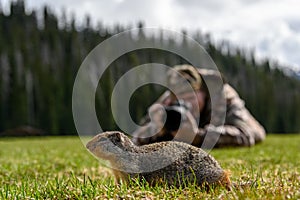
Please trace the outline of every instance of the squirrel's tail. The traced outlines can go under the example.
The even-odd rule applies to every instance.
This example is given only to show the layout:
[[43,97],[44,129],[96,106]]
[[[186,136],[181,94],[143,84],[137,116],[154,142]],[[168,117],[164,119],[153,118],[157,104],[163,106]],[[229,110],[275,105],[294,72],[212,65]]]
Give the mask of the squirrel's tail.
[[231,183],[230,176],[231,174],[229,170],[224,170],[222,175],[219,181],[220,185],[221,185],[228,189],[229,190],[231,190]]

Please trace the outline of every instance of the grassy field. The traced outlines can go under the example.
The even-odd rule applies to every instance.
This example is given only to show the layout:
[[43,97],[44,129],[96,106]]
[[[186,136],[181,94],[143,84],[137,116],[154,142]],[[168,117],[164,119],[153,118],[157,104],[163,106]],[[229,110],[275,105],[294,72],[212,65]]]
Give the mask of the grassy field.
[[134,182],[129,185],[124,184],[116,185],[109,169],[100,166],[98,161],[85,149],[78,137],[58,137],[13,139],[9,138],[0,138],[0,199],[175,199],[279,199],[300,199],[300,134],[297,135],[269,135],[264,143],[251,148],[241,148],[219,149],[214,150],[210,153],[219,161],[222,167],[231,171],[232,181],[241,186],[228,191],[223,188],[218,188],[210,191],[206,191],[193,185],[185,188],[169,188],[162,186],[151,187],[145,182]]

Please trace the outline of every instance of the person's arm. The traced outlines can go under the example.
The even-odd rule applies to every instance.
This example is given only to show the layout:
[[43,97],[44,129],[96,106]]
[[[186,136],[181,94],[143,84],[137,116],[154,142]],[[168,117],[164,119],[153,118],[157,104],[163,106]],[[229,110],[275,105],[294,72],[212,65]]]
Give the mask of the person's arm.
[[172,101],[171,95],[170,91],[166,91],[160,97],[157,101],[150,106],[148,110],[148,114],[141,119],[140,127],[136,130],[134,132],[132,135],[132,139],[133,143],[140,146],[141,145],[149,144],[155,142],[171,140],[172,139],[171,137],[163,127],[164,123],[164,114],[165,112],[163,106],[165,106],[169,105]]
[[175,140],[188,143],[198,147],[207,148],[209,149],[214,147],[235,146],[252,146],[255,142],[254,137],[250,134],[246,134],[240,129],[236,127],[231,125],[227,125],[221,126],[216,127],[212,125],[209,125],[204,128],[198,128],[195,120],[189,111],[186,114],[186,118],[181,125],[180,129],[171,133]]
[[246,134],[240,129],[235,126],[229,125],[219,126],[217,127],[210,125],[203,129],[199,128],[194,139],[192,143],[192,145],[203,148],[209,149],[215,147],[237,146],[251,146],[255,144],[255,141],[252,135]]
[[224,91],[226,98],[227,104],[227,108],[225,121],[225,125],[216,127],[211,125],[204,127],[204,129],[199,129],[193,142],[193,145],[198,146],[210,146],[214,144],[216,147],[229,146],[251,146],[265,139],[266,134],[264,129],[245,107],[244,102],[233,88],[226,83],[224,86]]
[[[186,120],[184,120],[179,130],[177,131],[173,131],[172,134],[175,140],[176,140],[188,143],[198,147],[209,149],[216,147],[235,146],[251,146],[260,141],[264,139],[265,134],[264,129],[253,125],[256,125],[251,117],[244,119],[244,121],[240,118],[236,117],[235,121],[235,125],[226,124],[222,126],[218,126],[208,125],[203,128],[197,128],[196,121],[193,117],[190,112],[186,112]],[[256,136],[262,136],[259,138]]]

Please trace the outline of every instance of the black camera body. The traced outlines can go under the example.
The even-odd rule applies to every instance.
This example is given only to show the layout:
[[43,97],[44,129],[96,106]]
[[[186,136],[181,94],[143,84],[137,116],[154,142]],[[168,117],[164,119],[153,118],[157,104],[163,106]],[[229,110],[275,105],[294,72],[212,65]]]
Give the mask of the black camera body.
[[165,107],[167,118],[166,116],[166,121],[164,125],[164,128],[168,131],[174,131],[178,130],[181,123],[183,117],[185,117],[185,114],[184,114],[188,109],[188,107],[186,103],[182,100],[179,100],[169,106],[167,106]]

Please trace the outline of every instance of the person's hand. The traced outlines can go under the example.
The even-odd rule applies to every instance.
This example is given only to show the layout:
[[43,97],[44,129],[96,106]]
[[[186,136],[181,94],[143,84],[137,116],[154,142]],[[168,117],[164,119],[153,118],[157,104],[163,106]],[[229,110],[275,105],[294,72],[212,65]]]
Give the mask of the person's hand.
[[148,111],[151,122],[147,125],[150,127],[151,131],[151,135],[157,137],[161,137],[166,132],[163,130],[166,119],[166,112],[164,106],[161,104],[153,104],[149,109]]
[[150,116],[150,121],[146,124],[145,124],[134,131],[133,136],[134,136],[132,140],[135,144],[140,145],[148,144],[151,142],[149,141],[154,141],[159,137],[157,136],[161,136],[165,133],[164,132],[163,128],[165,119],[164,120],[165,115],[165,111],[163,105],[159,104],[153,104],[148,110],[149,118]]
[[164,106],[160,104],[153,104],[153,106],[152,104],[148,110],[149,115],[151,122],[152,123],[154,124],[160,128],[162,128],[166,119],[166,112]]
[[171,133],[175,140],[185,142],[191,144],[193,141],[198,131],[198,126],[196,121],[190,111],[187,111],[183,117],[183,120],[179,128],[179,130],[175,131],[174,131]]

